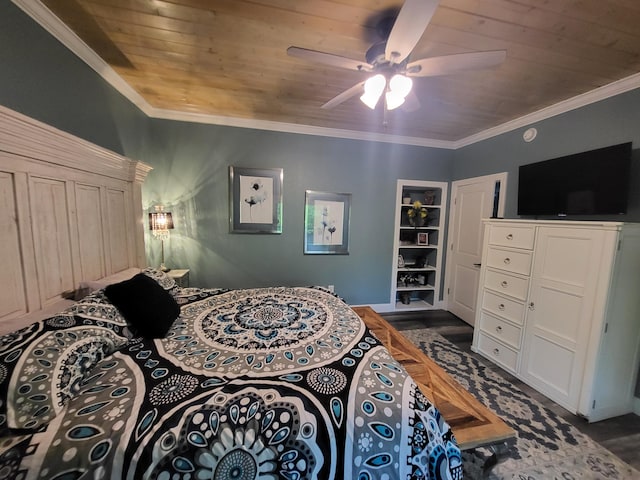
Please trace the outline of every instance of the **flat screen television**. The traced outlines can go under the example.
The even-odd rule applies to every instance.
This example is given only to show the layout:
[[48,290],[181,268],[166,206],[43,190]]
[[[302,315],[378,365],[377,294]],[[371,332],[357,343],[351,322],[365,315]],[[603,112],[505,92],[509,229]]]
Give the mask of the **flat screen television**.
[[518,215],[527,216],[606,215],[626,213],[631,163],[631,142],[621,144],[520,166],[518,185]]

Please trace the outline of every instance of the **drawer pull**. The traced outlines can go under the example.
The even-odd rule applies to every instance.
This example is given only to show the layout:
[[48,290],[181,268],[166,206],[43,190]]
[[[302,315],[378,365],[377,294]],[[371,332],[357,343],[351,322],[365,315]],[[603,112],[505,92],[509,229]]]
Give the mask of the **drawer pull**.
[[495,330],[496,330],[497,333],[501,333],[502,331],[502,326],[496,326]]
[[504,288],[507,288],[508,287],[508,283],[506,280],[501,282],[501,286]]
[[493,349],[493,353],[495,356],[499,356],[500,352],[501,351],[497,348],[495,348]]
[[505,306],[505,305],[501,303],[501,304],[498,305],[498,309],[501,311],[504,311],[506,307]]
[[507,256],[504,260],[504,264],[509,265],[511,262],[510,258],[508,257]]
[[512,240],[513,238],[513,234],[507,234],[506,237],[507,240]]
[[531,311],[535,310],[535,306],[534,302],[530,302],[529,306],[528,307]]

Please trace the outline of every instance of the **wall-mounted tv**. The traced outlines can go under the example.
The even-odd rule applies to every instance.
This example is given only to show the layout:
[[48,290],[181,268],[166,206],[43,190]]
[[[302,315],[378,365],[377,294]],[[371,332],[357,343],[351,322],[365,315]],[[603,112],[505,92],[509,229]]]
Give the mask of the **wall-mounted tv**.
[[621,144],[520,166],[518,185],[518,215],[527,216],[607,215],[626,213],[631,163],[631,142]]

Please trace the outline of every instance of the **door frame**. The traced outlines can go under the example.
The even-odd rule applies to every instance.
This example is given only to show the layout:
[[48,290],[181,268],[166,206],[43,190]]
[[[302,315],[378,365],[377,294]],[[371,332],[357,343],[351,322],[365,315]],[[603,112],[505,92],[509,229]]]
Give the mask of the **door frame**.
[[487,181],[492,180],[501,182],[500,194],[498,200],[498,218],[502,218],[504,215],[506,200],[506,194],[508,182],[508,172],[500,172],[502,173],[491,174],[461,179],[451,182],[449,215],[448,218],[447,239],[445,247],[446,251],[445,255],[444,280],[444,296],[443,294],[444,303],[443,308],[448,310],[449,303],[449,299],[453,292],[450,292],[449,284],[452,273],[451,254],[454,242],[454,235],[459,232],[454,232],[455,224],[454,220],[457,209],[456,201],[457,191],[460,185],[474,181]]

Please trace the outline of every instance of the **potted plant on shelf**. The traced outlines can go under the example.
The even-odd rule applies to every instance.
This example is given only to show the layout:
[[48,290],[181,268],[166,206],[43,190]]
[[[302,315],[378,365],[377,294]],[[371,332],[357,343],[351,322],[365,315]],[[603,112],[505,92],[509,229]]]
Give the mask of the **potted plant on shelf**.
[[423,226],[426,222],[428,211],[426,207],[424,207],[420,201],[414,201],[412,205],[408,208],[407,213],[409,220],[410,225],[417,227]]

